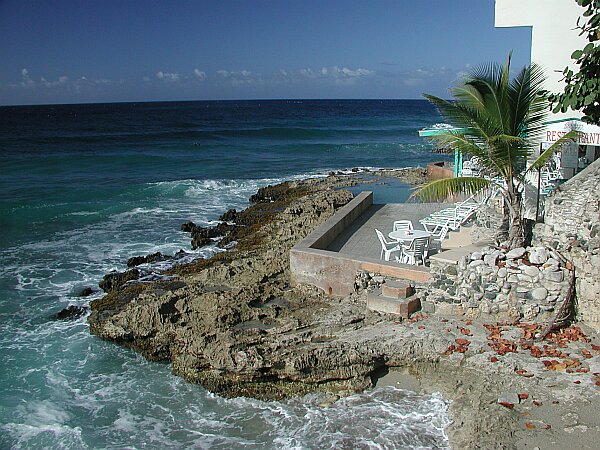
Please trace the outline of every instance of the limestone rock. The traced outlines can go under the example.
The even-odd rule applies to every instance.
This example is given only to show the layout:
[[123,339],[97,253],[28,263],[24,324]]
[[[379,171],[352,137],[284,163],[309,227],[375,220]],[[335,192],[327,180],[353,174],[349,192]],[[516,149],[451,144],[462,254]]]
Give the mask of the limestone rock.
[[543,247],[535,247],[530,251],[529,256],[529,261],[534,264],[541,265],[547,262],[548,256],[545,248]]
[[506,259],[518,259],[523,257],[526,252],[526,249],[522,247],[518,247],[518,248],[513,249],[506,253]]

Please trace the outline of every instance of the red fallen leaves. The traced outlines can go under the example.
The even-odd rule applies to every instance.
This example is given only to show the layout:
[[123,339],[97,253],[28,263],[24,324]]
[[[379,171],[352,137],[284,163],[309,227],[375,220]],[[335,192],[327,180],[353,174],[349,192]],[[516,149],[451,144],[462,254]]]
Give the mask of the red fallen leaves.
[[409,323],[414,323],[427,318],[429,316],[420,313],[416,313],[418,314],[415,314],[409,319],[408,320]]
[[423,325],[419,325],[421,326],[418,326],[419,331],[420,330],[424,330],[426,327]]
[[489,360],[489,361],[494,363],[499,361],[499,359],[497,357],[493,356],[494,357],[490,357]]
[[534,374],[526,371],[525,369],[519,369],[514,372],[523,377],[530,378],[534,376]]
[[526,422],[525,425],[526,428],[532,430],[530,429],[535,429],[536,427],[536,425],[534,423],[530,422]]
[[532,405],[538,406],[538,407],[543,405],[544,404],[540,401],[535,400],[531,402],[534,404]]
[[541,327],[539,324],[532,323],[534,324],[519,323],[517,326],[523,330],[523,336],[520,340],[519,342],[531,341],[535,338],[536,332],[540,331]]
[[599,353],[600,353],[600,346],[593,344],[591,344],[592,349],[596,352]]
[[592,355],[590,351],[586,349],[583,349],[582,351],[582,355],[586,358],[592,358]]
[[531,346],[530,351],[531,356],[538,358],[542,357],[544,354],[540,348],[535,346]]
[[448,348],[444,354],[445,355],[449,355],[453,353],[454,352],[464,353],[468,350],[468,346],[472,342],[462,338],[457,338],[454,342],[458,345],[451,344]]
[[466,323],[466,325],[472,325],[473,323],[473,321],[471,320],[467,320]]
[[[563,360],[563,363],[556,360],[544,360],[543,363],[546,369],[554,371],[561,371],[573,367],[578,367],[580,364],[579,360],[575,359],[570,360]],[[570,373],[572,373],[572,369],[571,371]]]
[[507,402],[498,402],[500,405],[509,409],[513,409],[514,408],[514,404]]
[[469,329],[461,327],[462,328],[459,328],[460,333],[467,336],[472,336],[472,334]]
[[[569,342],[576,342],[580,341],[585,342],[590,342],[590,338],[585,335],[580,328],[575,326],[573,326],[566,328],[559,330],[561,331],[553,332],[548,334],[547,338],[553,341],[559,347],[566,347]],[[592,343],[592,347],[594,350],[594,346]],[[600,350],[600,347],[597,348]]]
[[528,393],[519,393],[518,396],[520,400],[524,400],[528,399],[529,395]]
[[497,341],[488,343],[488,346],[495,350],[498,355],[504,355],[507,353],[512,352],[517,353],[517,344],[513,341],[508,340],[504,339],[498,339]]

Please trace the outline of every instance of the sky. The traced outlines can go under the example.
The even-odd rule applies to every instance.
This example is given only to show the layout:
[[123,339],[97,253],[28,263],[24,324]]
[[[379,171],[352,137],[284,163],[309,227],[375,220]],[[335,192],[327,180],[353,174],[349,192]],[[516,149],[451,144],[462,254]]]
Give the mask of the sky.
[[530,63],[531,28],[494,28],[494,0],[198,0],[194,1],[110,0],[0,0],[0,105],[148,101],[237,99],[380,98],[399,99],[422,98],[423,92],[448,98],[448,89],[472,68],[488,62],[503,62],[512,49],[514,69]]

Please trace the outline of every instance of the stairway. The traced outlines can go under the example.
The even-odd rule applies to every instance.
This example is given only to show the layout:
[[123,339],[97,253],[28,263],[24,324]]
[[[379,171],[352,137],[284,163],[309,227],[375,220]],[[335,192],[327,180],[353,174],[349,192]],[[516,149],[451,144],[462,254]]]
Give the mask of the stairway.
[[414,294],[414,287],[404,280],[397,280],[393,281],[387,281],[382,285],[380,293],[376,291],[368,294],[367,299],[367,309],[382,313],[393,314],[398,315],[407,320],[411,314],[420,309],[420,300]]

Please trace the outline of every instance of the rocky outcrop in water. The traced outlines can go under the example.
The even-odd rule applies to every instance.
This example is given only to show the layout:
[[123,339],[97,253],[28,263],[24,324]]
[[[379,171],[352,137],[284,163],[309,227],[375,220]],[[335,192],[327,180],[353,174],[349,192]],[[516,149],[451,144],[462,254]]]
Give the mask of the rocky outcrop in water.
[[74,320],[83,316],[89,312],[89,308],[84,306],[70,305],[50,317],[51,320]]

